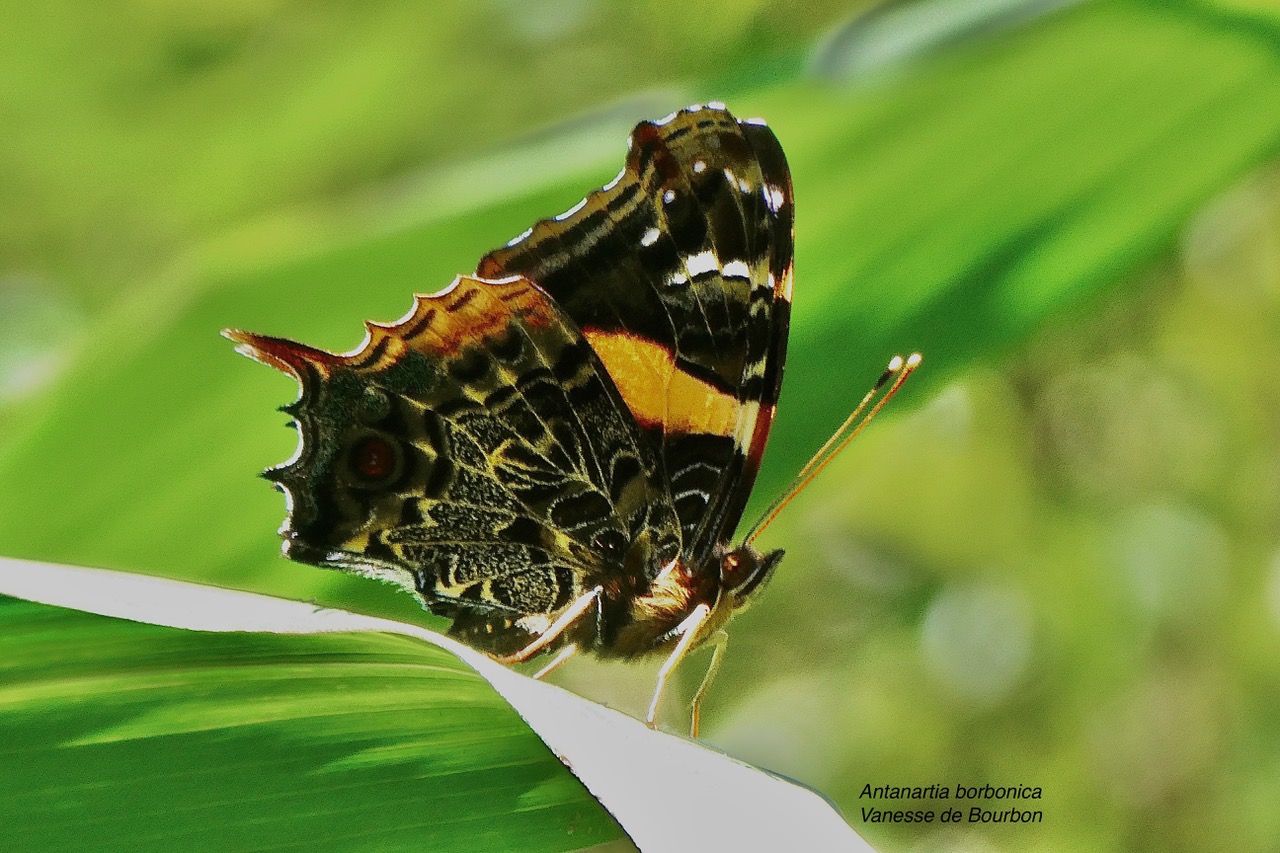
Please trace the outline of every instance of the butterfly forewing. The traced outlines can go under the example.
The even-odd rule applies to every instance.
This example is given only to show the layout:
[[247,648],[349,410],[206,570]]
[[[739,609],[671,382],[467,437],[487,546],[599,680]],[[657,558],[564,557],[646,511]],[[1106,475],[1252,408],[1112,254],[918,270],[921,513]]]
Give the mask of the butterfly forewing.
[[723,109],[708,107],[683,111],[660,123],[642,122],[632,134],[627,166],[612,184],[592,194],[570,214],[540,222],[520,238],[484,257],[477,268],[480,276],[526,275],[554,297],[594,346],[641,427],[658,448],[691,562],[698,563],[737,526],[762,456],[779,390],[788,324],[792,254],[792,191],[785,159],[773,133],[761,124],[739,122]]

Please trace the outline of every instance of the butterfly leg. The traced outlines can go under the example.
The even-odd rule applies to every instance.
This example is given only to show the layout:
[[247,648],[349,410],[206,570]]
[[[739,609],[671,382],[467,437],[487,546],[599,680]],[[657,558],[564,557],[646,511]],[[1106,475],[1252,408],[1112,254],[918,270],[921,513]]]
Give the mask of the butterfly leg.
[[645,722],[651,728],[656,728],[656,716],[661,699],[664,694],[669,677],[693,645],[699,630],[710,614],[711,608],[705,603],[697,606],[692,612],[677,628],[680,638],[671,654],[659,669],[655,691],[649,706]]
[[727,646],[728,634],[723,630],[719,630],[706,640],[712,647],[712,656],[706,672],[701,683],[692,700],[691,706],[690,738],[697,738],[699,733],[701,705],[720,668]]
[[510,655],[492,657],[497,662],[506,665],[525,661],[539,653],[562,634],[591,608],[598,605],[602,590],[600,585],[577,598],[541,635],[522,649]]
[[564,663],[575,655],[579,650],[577,643],[571,643],[560,650],[552,660],[540,669],[532,676],[535,680],[539,680],[557,669]]

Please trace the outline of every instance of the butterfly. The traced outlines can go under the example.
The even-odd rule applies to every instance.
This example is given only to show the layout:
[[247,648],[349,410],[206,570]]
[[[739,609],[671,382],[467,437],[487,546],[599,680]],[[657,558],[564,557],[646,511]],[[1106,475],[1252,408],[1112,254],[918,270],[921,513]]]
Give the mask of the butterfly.
[[[775,134],[759,120],[738,120],[715,102],[635,126],[624,168],[616,178],[562,215],[539,222],[437,293],[416,296],[412,310],[393,324],[366,323],[366,341],[350,354],[335,354],[280,338],[226,329],[240,353],[292,375],[301,386],[299,400],[283,408],[301,432],[294,459],[263,474],[286,494],[289,515],[281,531],[287,558],[396,582],[416,594],[429,611],[451,619],[450,635],[507,663],[558,650],[558,661],[579,650],[622,660],[667,654],[647,718],[652,726],[668,674],[691,648],[711,642],[720,661],[724,624],[759,592],[783,554],[732,541],[762,461],[781,386],[789,325],[793,266],[793,190],[785,157]],[[710,672],[694,703],[694,732]]]

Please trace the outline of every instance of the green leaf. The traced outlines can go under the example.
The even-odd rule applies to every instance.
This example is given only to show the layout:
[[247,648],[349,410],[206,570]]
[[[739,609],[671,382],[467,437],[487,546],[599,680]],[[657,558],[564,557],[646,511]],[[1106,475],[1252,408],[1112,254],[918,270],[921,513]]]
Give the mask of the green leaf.
[[[813,793],[504,667],[450,639],[409,625],[250,594],[143,576],[0,559],[0,594],[150,623],[145,625],[0,600],[0,731],[12,734],[11,766],[27,769],[0,809],[31,848],[85,836],[99,821],[105,843],[125,849],[191,847],[195,837],[211,848],[277,849],[301,837],[311,849],[390,848],[568,850],[617,836],[617,828],[487,686],[497,690],[646,850],[735,848],[783,849],[801,826],[809,851],[868,849],[835,811]],[[120,811],[121,800],[146,806]]]
[[407,638],[379,634],[304,636],[235,633],[203,635],[8,600],[0,608],[0,816],[7,850],[162,850],[189,849],[282,850],[574,850],[620,836],[617,826],[483,679],[447,653]]

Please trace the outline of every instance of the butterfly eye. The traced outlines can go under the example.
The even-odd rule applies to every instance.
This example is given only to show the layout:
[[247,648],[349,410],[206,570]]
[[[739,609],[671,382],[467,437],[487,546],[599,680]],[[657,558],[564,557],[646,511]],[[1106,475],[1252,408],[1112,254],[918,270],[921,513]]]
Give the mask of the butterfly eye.
[[369,434],[358,439],[351,447],[349,455],[349,466],[352,474],[358,483],[368,486],[380,485],[397,477],[402,465],[401,451],[394,442],[378,434]]

